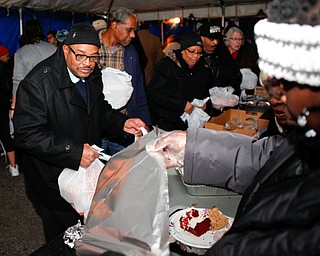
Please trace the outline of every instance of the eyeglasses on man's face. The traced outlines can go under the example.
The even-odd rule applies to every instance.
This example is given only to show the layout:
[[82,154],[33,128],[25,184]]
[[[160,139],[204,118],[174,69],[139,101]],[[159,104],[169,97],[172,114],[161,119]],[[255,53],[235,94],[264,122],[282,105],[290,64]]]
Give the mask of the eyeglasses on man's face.
[[240,42],[244,41],[243,40],[243,38],[230,38],[230,40]]
[[88,61],[94,62],[98,62],[100,58],[100,57],[101,56],[97,55],[90,56],[82,54],[77,54],[68,44],[68,47],[75,56],[75,59],[78,61],[84,61],[88,59],[90,60]]
[[199,56],[199,57],[203,55],[203,52],[198,52],[194,50],[190,50],[187,48],[186,50],[192,55]]

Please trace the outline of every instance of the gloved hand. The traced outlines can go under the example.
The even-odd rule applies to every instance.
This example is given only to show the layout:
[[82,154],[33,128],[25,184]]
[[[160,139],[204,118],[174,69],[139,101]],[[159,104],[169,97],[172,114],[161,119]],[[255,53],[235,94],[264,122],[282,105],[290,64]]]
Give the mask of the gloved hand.
[[160,139],[159,137],[153,144],[148,144],[145,149],[149,152],[151,152],[163,150],[164,157],[165,161],[165,166],[166,168],[177,167],[182,167],[184,163],[184,158],[186,142],[186,132],[184,131],[175,131],[171,132],[167,132],[160,135]]

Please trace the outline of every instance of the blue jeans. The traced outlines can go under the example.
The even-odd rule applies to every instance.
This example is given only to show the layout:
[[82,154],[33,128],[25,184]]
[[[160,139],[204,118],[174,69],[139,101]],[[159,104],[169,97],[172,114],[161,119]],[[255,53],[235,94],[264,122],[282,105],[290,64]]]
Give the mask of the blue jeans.
[[102,148],[103,148],[105,153],[109,155],[113,155],[117,153],[123,149],[125,148],[125,147],[117,143],[113,142],[112,142],[106,139],[102,139]]

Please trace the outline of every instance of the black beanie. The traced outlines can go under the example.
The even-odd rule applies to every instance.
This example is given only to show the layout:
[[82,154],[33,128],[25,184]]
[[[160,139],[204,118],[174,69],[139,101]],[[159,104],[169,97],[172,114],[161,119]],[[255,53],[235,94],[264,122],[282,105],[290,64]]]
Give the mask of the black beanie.
[[180,39],[180,46],[181,44],[180,50],[183,50],[189,48],[187,47],[196,46],[201,46],[199,47],[203,48],[203,46],[201,38],[196,32],[190,32],[183,34]]
[[100,48],[101,46],[99,38],[97,33],[95,29],[92,25],[85,23],[80,23],[72,26],[64,42],[64,44],[68,45],[77,44],[88,44],[97,46]]

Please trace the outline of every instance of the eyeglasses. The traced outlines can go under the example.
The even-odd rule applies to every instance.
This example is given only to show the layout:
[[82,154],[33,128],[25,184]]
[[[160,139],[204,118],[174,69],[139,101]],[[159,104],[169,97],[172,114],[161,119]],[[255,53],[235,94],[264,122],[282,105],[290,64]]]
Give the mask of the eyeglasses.
[[230,38],[230,40],[235,41],[242,42],[243,40],[243,38]]
[[75,56],[75,59],[78,61],[84,61],[88,59],[89,57],[89,61],[94,62],[98,62],[100,58],[101,57],[97,55],[91,56],[86,55],[82,54],[77,54],[68,44],[68,47],[72,52]]
[[198,52],[194,50],[185,49],[192,55],[195,55],[200,57],[204,54],[202,52]]

